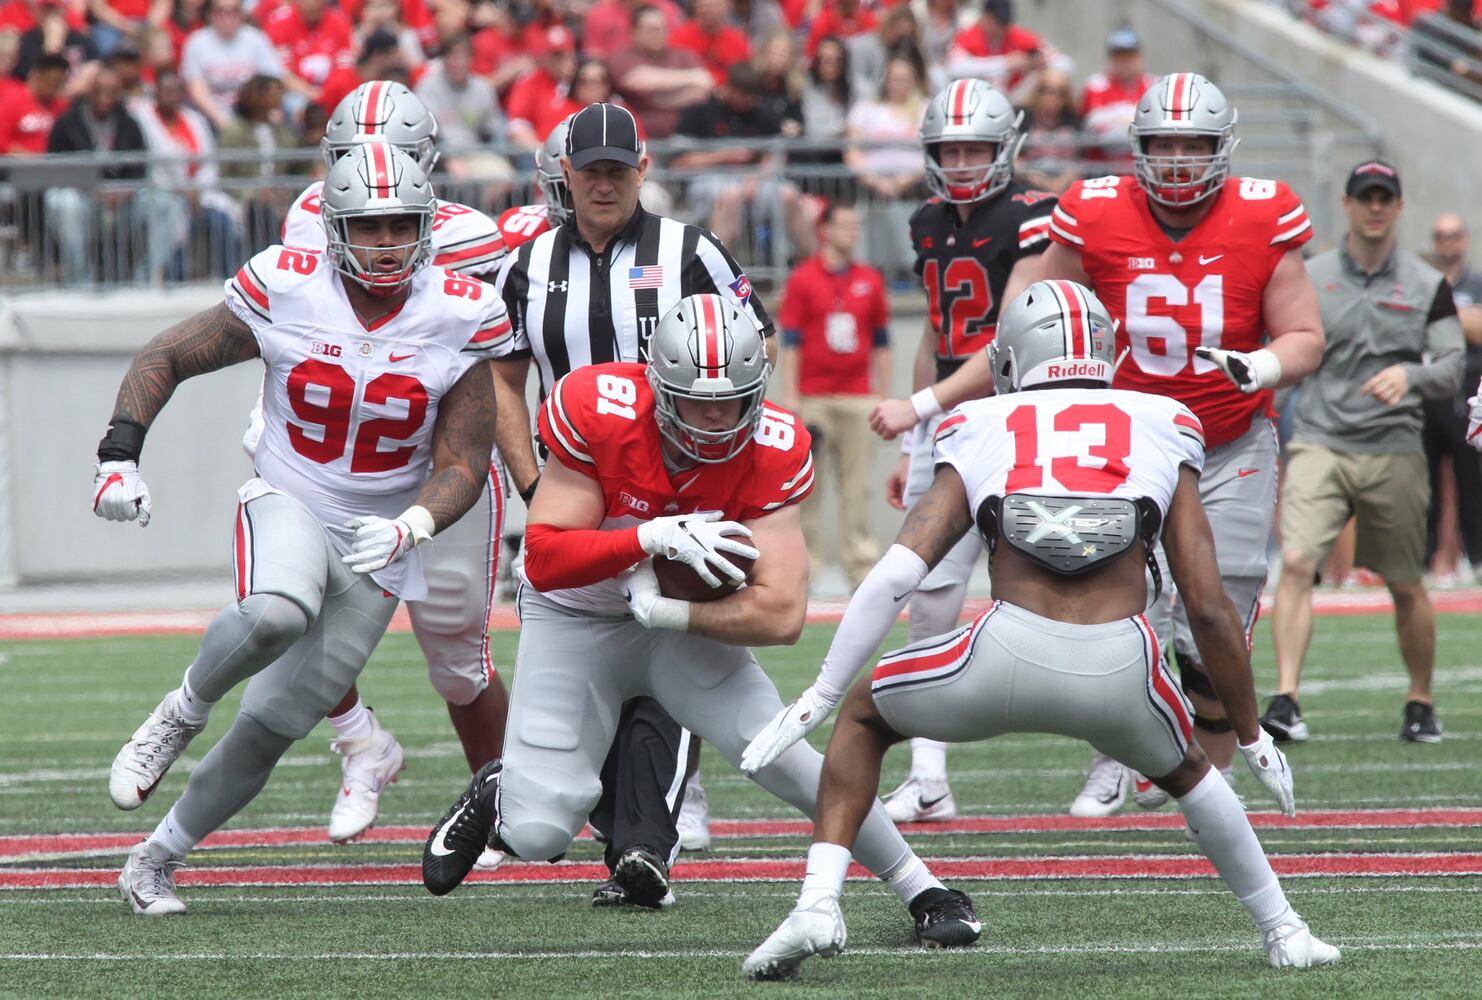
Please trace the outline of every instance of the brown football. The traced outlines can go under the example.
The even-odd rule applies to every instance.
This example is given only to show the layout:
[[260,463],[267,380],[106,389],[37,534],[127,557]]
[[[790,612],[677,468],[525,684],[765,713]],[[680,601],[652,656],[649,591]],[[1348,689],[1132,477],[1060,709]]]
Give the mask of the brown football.
[[[653,564],[661,593],[666,597],[695,602],[706,602],[720,599],[740,588],[725,575],[716,571],[721,581],[721,586],[712,588],[688,565],[661,557],[654,557]],[[725,558],[744,572],[750,582],[755,561],[738,555],[726,554]]]

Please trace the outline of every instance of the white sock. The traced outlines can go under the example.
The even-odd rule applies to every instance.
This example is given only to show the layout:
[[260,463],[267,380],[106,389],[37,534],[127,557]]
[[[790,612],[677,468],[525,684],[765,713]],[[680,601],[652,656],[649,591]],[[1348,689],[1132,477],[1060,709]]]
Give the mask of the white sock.
[[1235,793],[1217,771],[1212,768],[1192,790],[1178,801],[1199,848],[1213,864],[1224,881],[1263,932],[1287,919],[1291,909],[1266,856]]
[[342,715],[328,717],[328,721],[337,736],[342,739],[356,739],[368,736],[373,732],[373,718],[371,713],[357,694],[356,703]]
[[689,776],[686,782],[686,796],[693,792],[703,792],[698,769],[695,773]]
[[1232,790],[1235,789],[1235,776],[1233,763],[1219,769],[1221,776]]
[[194,836],[183,829],[176,820],[173,807],[160,822],[149,838],[151,843],[175,858],[184,858],[202,838]]
[[923,891],[933,888],[945,888],[926,867],[919,857],[912,853],[910,858],[900,870],[888,880],[889,886],[902,902],[907,904]]
[[178,717],[191,726],[204,725],[211,709],[216,703],[207,701],[198,696],[190,687],[188,680],[183,679],[181,685],[173,694],[173,708]]
[[836,899],[840,896],[852,853],[844,846],[822,842],[811,844],[808,854],[806,873],[797,903],[797,908],[806,909],[830,897]]
[[910,775],[922,781],[943,782],[947,781],[946,760],[946,743],[922,738],[914,738],[910,741],[912,757]]

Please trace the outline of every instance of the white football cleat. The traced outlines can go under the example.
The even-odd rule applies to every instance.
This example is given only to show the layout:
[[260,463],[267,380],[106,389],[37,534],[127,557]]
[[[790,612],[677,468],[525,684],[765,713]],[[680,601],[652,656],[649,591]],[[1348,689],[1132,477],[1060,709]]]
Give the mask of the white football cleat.
[[686,784],[683,801],[676,823],[680,849],[687,851],[707,851],[712,843],[709,826],[708,798],[696,775]]
[[1340,962],[1341,954],[1339,949],[1322,941],[1314,936],[1304,921],[1296,917],[1295,922],[1282,924],[1263,934],[1263,941],[1269,963],[1274,969],[1291,968],[1301,969],[1334,964]]
[[1111,757],[1096,751],[1093,755],[1091,768],[1083,788],[1073,801],[1069,810],[1070,815],[1081,818],[1106,817],[1115,813],[1125,802],[1131,783],[1131,771]]
[[1139,772],[1132,771],[1132,796],[1137,806],[1145,810],[1159,810],[1170,801],[1170,795]]
[[955,819],[957,815],[956,805],[946,779],[934,780],[911,776],[884,799],[885,810],[890,819],[897,824],[913,822],[940,822]]
[[342,755],[342,785],[329,818],[328,837],[333,843],[342,844],[353,841],[373,825],[378,815],[379,797],[387,783],[395,782],[404,765],[404,751],[392,734],[383,728],[372,713],[372,732],[366,736],[352,739],[339,739],[331,742],[331,750]]
[[798,979],[801,963],[810,956],[833,957],[842,952],[846,944],[847,932],[837,897],[829,897],[807,909],[794,909],[777,929],[743,961],[742,972],[748,979],[764,981]]
[[474,868],[479,870],[490,871],[497,869],[507,860],[508,856],[503,852],[487,846],[475,862]]
[[118,886],[124,901],[128,903],[136,915],[153,916],[164,916],[186,913],[186,906],[176,895],[175,870],[183,866],[183,861],[154,846],[148,839],[132,848],[118,879]]
[[204,723],[192,726],[175,714],[173,692],[162,700],[119,751],[110,767],[109,792],[114,805],[123,810],[135,810],[151,796],[165,774],[193,738],[205,728]]

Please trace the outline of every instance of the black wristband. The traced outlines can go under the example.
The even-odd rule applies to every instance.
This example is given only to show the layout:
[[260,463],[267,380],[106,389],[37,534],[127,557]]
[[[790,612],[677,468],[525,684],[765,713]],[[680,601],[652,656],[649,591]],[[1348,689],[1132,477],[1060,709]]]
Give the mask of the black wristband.
[[124,418],[115,418],[110,424],[108,432],[100,442],[97,452],[97,456],[100,462],[118,461],[139,461],[147,430],[141,423]]
[[526,488],[517,491],[527,506],[531,503],[540,479],[539,473]]

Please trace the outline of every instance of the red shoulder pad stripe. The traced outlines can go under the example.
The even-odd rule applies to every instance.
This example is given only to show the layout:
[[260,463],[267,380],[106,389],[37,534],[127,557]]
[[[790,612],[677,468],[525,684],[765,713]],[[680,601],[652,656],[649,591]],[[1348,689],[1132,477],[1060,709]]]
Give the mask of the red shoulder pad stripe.
[[265,291],[259,286],[250,270],[249,266],[245,265],[237,271],[236,280],[238,287],[255,303],[265,311],[269,309],[269,300]]
[[476,332],[469,343],[475,345],[484,345],[501,339],[512,331],[512,326],[507,317],[503,317],[497,322]]

